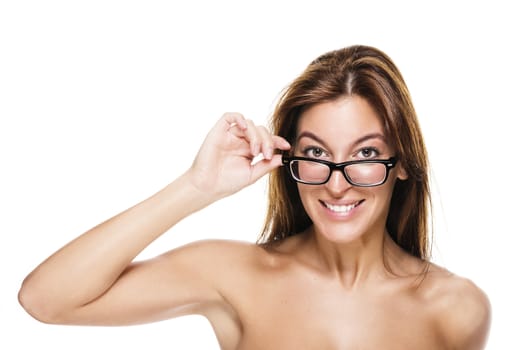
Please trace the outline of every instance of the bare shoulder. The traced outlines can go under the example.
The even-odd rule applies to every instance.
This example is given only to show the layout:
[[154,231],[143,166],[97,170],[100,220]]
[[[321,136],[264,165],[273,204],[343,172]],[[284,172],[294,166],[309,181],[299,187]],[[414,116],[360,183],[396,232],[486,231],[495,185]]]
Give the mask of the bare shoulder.
[[242,241],[210,239],[192,242],[174,249],[163,255],[174,266],[187,266],[190,270],[201,272],[214,281],[216,285],[222,285],[221,280],[227,283],[232,279],[238,279],[253,273],[253,271],[260,262],[265,260],[268,253],[260,246],[254,243]]
[[196,241],[186,244],[174,249],[173,251],[184,251],[188,253],[196,253],[204,251],[226,251],[237,250],[241,251],[252,248],[255,244],[248,242],[232,240],[222,239],[206,239]]
[[424,283],[426,286],[424,290],[430,304],[440,332],[444,340],[451,348],[479,350],[484,349],[488,337],[491,320],[491,307],[489,299],[485,292],[470,279],[456,275],[438,266],[432,265]]
[[218,263],[224,262],[227,263],[251,263],[248,265],[263,265],[270,264],[279,256],[284,255],[272,245],[258,244],[246,241],[213,239],[209,239],[192,242],[174,249],[165,254],[168,256],[185,256],[191,259],[197,258],[203,262]]
[[168,274],[173,274],[186,283],[193,283],[198,287],[193,290],[209,290],[215,296],[201,299],[230,305],[235,297],[236,286],[247,284],[252,277],[256,275],[256,265],[262,250],[254,243],[241,241],[212,239],[196,241],[180,246],[162,255],[158,258],[164,261],[164,265]]
[[229,240],[210,239],[208,240],[201,240],[189,243],[176,248],[163,255],[167,258],[174,260],[185,260],[191,263],[197,263],[211,267],[223,264],[241,263],[245,260],[251,259],[257,250],[257,245],[249,242]]

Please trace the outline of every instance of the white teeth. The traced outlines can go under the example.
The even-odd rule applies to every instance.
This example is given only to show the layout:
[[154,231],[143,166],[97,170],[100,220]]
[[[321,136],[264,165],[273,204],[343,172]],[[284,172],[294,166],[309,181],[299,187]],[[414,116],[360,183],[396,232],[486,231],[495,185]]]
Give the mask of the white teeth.
[[326,207],[332,211],[339,213],[343,213],[348,212],[354,208],[359,204],[359,202],[349,205],[333,205],[325,202]]

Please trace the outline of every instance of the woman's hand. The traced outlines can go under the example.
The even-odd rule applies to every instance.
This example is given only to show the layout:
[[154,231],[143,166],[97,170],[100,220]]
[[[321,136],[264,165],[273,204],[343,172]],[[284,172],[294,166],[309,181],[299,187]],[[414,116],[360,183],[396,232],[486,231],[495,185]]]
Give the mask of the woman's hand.
[[[289,143],[281,137],[273,135],[263,126],[256,126],[251,120],[247,120],[240,113],[225,113],[207,135],[188,173],[194,186],[200,191],[221,198],[232,194],[253,183],[261,177],[282,164],[281,155],[275,154],[275,150],[286,150],[290,149]],[[255,161],[257,156],[261,156],[261,160]]]

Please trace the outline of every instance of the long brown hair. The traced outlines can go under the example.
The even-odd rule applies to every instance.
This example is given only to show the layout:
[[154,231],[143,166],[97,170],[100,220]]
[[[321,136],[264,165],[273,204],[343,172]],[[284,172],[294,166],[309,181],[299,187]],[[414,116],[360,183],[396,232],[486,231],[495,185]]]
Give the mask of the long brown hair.
[[[313,61],[298,78],[293,81],[281,95],[271,119],[272,132],[287,139],[292,145],[295,141],[297,124],[303,111],[316,104],[335,100],[343,96],[357,95],[367,100],[383,121],[384,130],[401,164],[408,176],[407,180],[397,181],[393,193],[386,225],[387,231],[395,242],[406,251],[414,256],[424,259],[429,259],[429,233],[428,220],[431,204],[429,186],[427,154],[415,110],[412,103],[408,89],[400,72],[393,62],[386,54],[375,48],[367,46],[353,46],[326,53]],[[280,240],[303,231],[309,227],[312,223],[301,202],[296,183],[290,179],[284,167],[280,167],[269,175],[269,197],[266,221],[258,241],[262,244]]]

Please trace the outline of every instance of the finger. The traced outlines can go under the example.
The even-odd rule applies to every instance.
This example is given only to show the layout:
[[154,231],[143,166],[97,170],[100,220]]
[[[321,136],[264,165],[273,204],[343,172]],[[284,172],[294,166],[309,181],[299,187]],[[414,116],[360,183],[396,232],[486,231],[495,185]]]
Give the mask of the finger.
[[252,120],[246,120],[247,127],[244,131],[248,141],[250,145],[251,152],[254,157],[260,154],[261,152],[261,148],[262,140],[259,129],[256,127]]
[[262,142],[261,150],[262,150],[263,157],[268,160],[272,158],[274,150],[274,143],[273,138],[268,129],[263,126],[259,126],[258,129]]
[[254,182],[266,174],[279,167],[282,166],[282,155],[278,154],[274,154],[270,159],[263,159],[253,165],[252,172],[252,183]]
[[219,121],[220,127],[225,131],[226,131],[234,127],[238,127],[239,129],[243,130],[247,128],[247,124],[245,119],[243,115],[241,113],[233,112],[229,112],[224,114],[223,114],[222,118]]
[[244,128],[243,129],[241,125],[234,123],[230,125],[230,127],[226,131],[234,135],[235,137],[245,139],[248,143],[248,138],[246,133],[247,127],[247,126]]
[[284,151],[291,149],[291,146],[287,140],[282,137],[274,135],[272,135],[273,147]]
[[283,138],[275,135],[271,135],[265,128],[268,138],[265,142],[263,148],[264,152],[263,154],[265,159],[270,160],[274,155],[279,153],[278,150],[284,151],[291,150],[291,145]]

